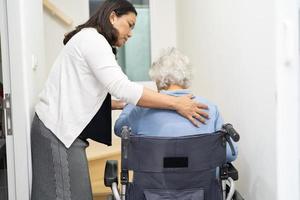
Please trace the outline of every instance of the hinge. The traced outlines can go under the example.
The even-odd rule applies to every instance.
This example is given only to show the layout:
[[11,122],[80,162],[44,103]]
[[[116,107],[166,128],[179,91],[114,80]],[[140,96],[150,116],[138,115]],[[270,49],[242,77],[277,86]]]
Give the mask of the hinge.
[[12,135],[12,128],[11,111],[11,95],[7,93],[4,95],[3,104],[4,121],[4,129],[6,133],[6,135]]

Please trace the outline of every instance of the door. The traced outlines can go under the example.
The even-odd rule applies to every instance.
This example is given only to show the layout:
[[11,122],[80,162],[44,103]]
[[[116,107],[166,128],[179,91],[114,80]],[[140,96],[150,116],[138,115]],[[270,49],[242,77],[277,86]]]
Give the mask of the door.
[[12,130],[10,114],[10,73],[9,66],[10,68],[9,59],[9,50],[8,35],[7,12],[7,8],[6,1],[0,1],[0,58],[0,113],[1,111],[0,118],[1,121],[0,126],[0,200],[15,200],[15,174],[13,146]]

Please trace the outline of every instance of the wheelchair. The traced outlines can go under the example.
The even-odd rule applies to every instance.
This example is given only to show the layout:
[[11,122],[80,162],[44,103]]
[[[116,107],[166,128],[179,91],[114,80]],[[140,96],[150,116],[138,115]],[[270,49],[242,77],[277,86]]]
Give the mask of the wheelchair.
[[[220,131],[213,134],[201,134],[177,137],[160,137],[137,135],[132,135],[129,127],[123,127],[122,131],[121,154],[120,193],[118,187],[118,163],[114,160],[108,160],[105,167],[104,182],[105,186],[111,188],[112,194],[107,197],[108,200],[243,200],[243,198],[235,188],[234,181],[238,179],[238,173],[232,164],[226,162],[226,143],[228,142],[230,148],[233,155],[236,153],[232,144],[231,139],[236,142],[239,140],[239,135],[232,126],[231,124],[225,124]],[[129,170],[133,170],[133,180],[129,183]]]

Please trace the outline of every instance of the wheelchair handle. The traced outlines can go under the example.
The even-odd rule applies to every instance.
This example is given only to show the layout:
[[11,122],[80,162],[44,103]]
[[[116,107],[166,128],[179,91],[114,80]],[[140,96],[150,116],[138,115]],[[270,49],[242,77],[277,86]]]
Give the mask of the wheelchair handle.
[[240,138],[239,134],[238,134],[231,124],[227,123],[228,124],[224,124],[222,127],[226,132],[227,133],[228,133],[233,140],[233,141],[238,142]]
[[131,129],[127,126],[123,126],[122,129],[121,133],[122,143],[121,147],[122,149],[122,158],[127,159],[128,155],[128,150],[129,138],[131,131]]
[[123,200],[125,197],[126,187],[128,183],[129,178],[127,164],[128,156],[128,152],[129,138],[131,133],[131,129],[127,126],[123,126],[122,129],[121,135],[122,139],[121,146],[122,149],[121,154],[122,163],[121,164],[121,181],[122,187],[121,194]]

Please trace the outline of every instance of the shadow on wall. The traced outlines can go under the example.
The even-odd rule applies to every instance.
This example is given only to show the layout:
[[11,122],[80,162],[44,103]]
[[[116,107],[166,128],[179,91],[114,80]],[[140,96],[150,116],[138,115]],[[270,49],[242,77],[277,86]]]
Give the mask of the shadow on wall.
[[239,170],[239,174],[240,176],[239,181],[247,182],[247,183],[242,185],[247,185],[247,187],[245,188],[238,188],[239,190],[243,195],[245,199],[250,199],[249,193],[252,197],[250,198],[256,199],[270,199],[270,194],[272,197],[271,199],[276,199],[276,194],[274,194],[274,188],[268,187],[268,182],[264,181],[264,177],[257,176],[257,174],[252,174],[257,170],[252,170],[254,169],[250,166],[254,166],[252,164],[248,162],[248,160],[241,156],[239,158],[239,163],[243,166],[241,167],[237,167],[242,170]]

